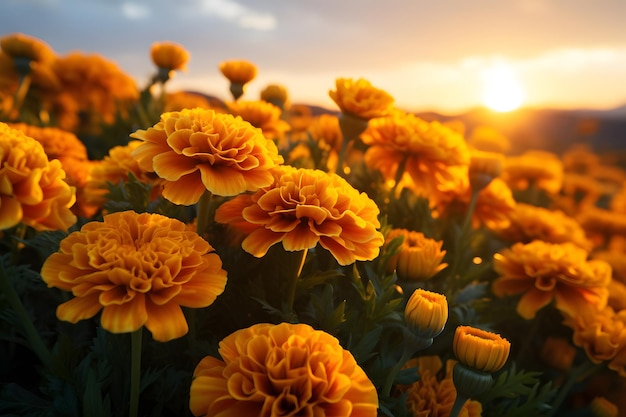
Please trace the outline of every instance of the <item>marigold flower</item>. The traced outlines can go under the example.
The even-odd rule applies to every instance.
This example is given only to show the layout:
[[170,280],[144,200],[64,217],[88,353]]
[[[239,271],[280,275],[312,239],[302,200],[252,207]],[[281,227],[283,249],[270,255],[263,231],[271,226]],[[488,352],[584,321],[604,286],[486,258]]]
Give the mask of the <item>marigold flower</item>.
[[213,105],[209,97],[199,93],[183,91],[179,91],[171,93],[167,93],[165,99],[165,106],[164,108],[165,112],[180,111],[186,108],[204,108],[208,109],[211,108],[216,109]]
[[396,181],[398,169],[402,169],[412,189],[420,196],[429,197],[436,194],[465,188],[468,180],[469,151],[462,136],[437,122],[428,122],[412,114],[397,110],[388,117],[383,117],[370,120],[368,127],[361,135],[362,141],[368,146],[364,158],[368,166],[381,172],[386,181]]
[[473,129],[471,134],[468,138],[468,144],[474,148],[482,151],[502,153],[506,153],[510,150],[511,146],[510,140],[505,136],[494,128],[487,126],[478,126]]
[[611,269],[608,263],[600,260],[587,260],[588,252],[570,243],[549,243],[537,240],[527,244],[519,243],[494,255],[494,269],[500,276],[492,283],[492,290],[496,296],[501,297],[508,295],[522,294],[517,306],[517,313],[525,319],[533,319],[537,311],[547,305],[554,299],[557,309],[567,315],[572,315],[577,312],[586,311],[592,312],[605,306],[608,298],[607,286],[611,279]]
[[41,271],[42,278],[49,286],[72,292],[75,297],[57,307],[57,318],[74,323],[94,316],[102,309],[101,324],[104,329],[114,333],[132,332],[145,325],[156,341],[168,341],[187,334],[188,328],[181,306],[199,308],[210,306],[225,287],[227,274],[222,268],[221,259],[207,242],[180,221],[157,214],[144,213],[139,215],[131,210],[104,215],[103,222],[90,222],[61,241],[60,249],[46,260]]
[[236,100],[244,93],[245,85],[254,79],[257,74],[257,67],[251,62],[244,60],[230,60],[219,63],[219,68],[222,73],[230,82],[230,90],[235,100]]
[[151,59],[157,67],[169,70],[179,70],[183,71],[186,70],[186,65],[190,57],[189,52],[180,44],[172,42],[154,42],[151,47]]
[[575,345],[583,348],[588,358],[594,363],[608,362],[608,368],[618,372],[621,376],[626,377],[626,310],[616,311],[608,306],[594,314],[575,314],[566,317],[564,324],[574,330],[573,341]]
[[469,174],[468,172],[470,185],[473,192],[477,192],[483,189],[495,178],[501,176],[504,158],[503,154],[494,152],[481,151],[472,149],[470,153]]
[[594,397],[590,404],[591,413],[593,417],[619,417],[619,409],[615,404],[604,397],[599,396]]
[[407,302],[404,313],[405,318],[410,327],[414,329],[419,337],[426,338],[433,338],[442,332],[447,321],[448,317],[448,304],[445,295],[418,288],[412,293]]
[[563,153],[562,158],[564,169],[566,172],[571,173],[585,174],[589,173],[600,164],[599,156],[592,151],[588,145],[581,144],[577,144],[570,147],[567,151]]
[[378,256],[380,248],[385,241],[381,232],[377,230],[380,226],[378,218],[379,210],[374,201],[365,194],[353,188],[347,181],[335,174],[329,174],[321,170],[299,169],[288,166],[280,166],[271,171],[275,178],[273,184],[260,189],[254,194],[242,194],[218,207],[214,218],[217,222],[229,224],[247,234],[242,243],[242,248],[247,252],[257,257],[263,257],[271,246],[280,242],[286,251],[297,251],[313,248],[319,243],[323,248],[330,251],[340,265],[347,265],[359,261],[371,260]]
[[260,101],[243,101],[227,102],[227,107],[232,115],[239,116],[244,120],[248,122],[253,126],[262,130],[263,134],[266,138],[278,141],[282,139],[290,127],[286,121],[281,119],[281,109],[270,102]]
[[224,338],[219,345],[221,360],[207,355],[196,367],[190,389],[190,410],[196,416],[285,416],[289,415],[326,416],[373,417],[377,416],[378,398],[376,389],[365,373],[357,364],[350,352],[342,348],[337,339],[329,334],[305,324],[281,323],[277,325],[261,323],[237,331]]
[[66,230],[77,221],[70,209],[76,200],[75,189],[69,186],[65,180],[66,175],[59,160],[49,161],[41,144],[21,131],[10,127],[5,123],[0,122],[0,230],[11,228],[21,222],[39,231],[50,230]]
[[[457,391],[452,379],[452,369],[457,361],[451,360],[446,361],[445,374],[441,376],[443,365],[441,359],[437,356],[421,356],[410,361],[406,366],[417,366],[420,379],[408,386],[401,389],[407,394],[407,407],[414,417],[449,417],[457,395]],[[460,417],[480,417],[482,413],[482,406],[480,402],[469,399],[463,406],[459,414]]]
[[283,162],[273,141],[265,138],[260,130],[238,117],[228,114],[217,113],[213,110],[196,108],[161,114],[161,121],[146,130],[138,130],[129,136],[144,141],[132,154],[137,160],[141,169],[148,172],[154,172],[164,180],[163,196],[175,204],[187,205],[196,204],[205,191],[221,196],[231,196],[270,185],[274,179],[269,169]]
[[626,236],[626,216],[622,213],[593,206],[590,206],[581,211],[576,217],[576,219],[585,231],[587,235],[592,241],[595,247],[602,247],[612,236],[617,235]]
[[88,159],[87,150],[83,142],[73,133],[54,127],[43,127],[35,126],[24,123],[10,123],[9,126],[15,129],[21,130],[26,135],[36,140],[41,143],[49,159],[71,160],[84,160]]
[[510,342],[498,334],[469,326],[458,326],[455,332],[453,344],[454,354],[461,363],[470,368],[477,370],[481,372],[490,373],[496,372],[502,368],[506,362],[508,358],[510,350]]
[[0,49],[13,58],[25,58],[33,61],[42,62],[48,62],[54,60],[54,52],[47,43],[37,38],[20,33],[14,33],[3,36],[0,40]]
[[572,344],[567,339],[560,337],[547,337],[541,349],[541,358],[551,367],[564,372],[570,370],[576,354],[576,350]]
[[387,271],[392,272],[395,270],[400,279],[415,281],[416,280],[426,280],[432,277],[449,265],[446,263],[441,263],[447,251],[441,249],[444,241],[437,241],[426,237],[423,233],[404,229],[393,229],[387,234],[386,241],[386,245],[396,238],[403,237],[403,242],[399,248],[399,252],[390,257],[387,264]]
[[545,208],[524,203],[517,203],[513,211],[510,215],[510,222],[508,227],[496,231],[499,236],[513,242],[517,242],[528,243],[534,240],[541,240],[550,243],[561,243],[570,242],[581,248],[587,250],[591,250],[591,242],[586,236],[585,232],[578,222],[573,218],[566,215],[560,210],[550,210]]
[[513,190],[525,190],[532,185],[552,195],[557,194],[561,189],[563,182],[564,171],[562,163],[558,156],[551,152],[536,150],[529,150],[518,156],[512,156],[505,159],[502,177]]
[[351,78],[336,78],[336,90],[330,90],[329,95],[341,110],[343,112],[355,117],[368,120],[373,118],[385,116],[389,113],[392,108],[394,102],[394,98],[386,92],[373,86],[368,80],[362,79],[355,80]]
[[276,84],[270,84],[263,89],[260,93],[260,99],[264,101],[268,102],[278,107],[282,110],[288,109],[289,105],[289,98],[287,89],[284,86]]

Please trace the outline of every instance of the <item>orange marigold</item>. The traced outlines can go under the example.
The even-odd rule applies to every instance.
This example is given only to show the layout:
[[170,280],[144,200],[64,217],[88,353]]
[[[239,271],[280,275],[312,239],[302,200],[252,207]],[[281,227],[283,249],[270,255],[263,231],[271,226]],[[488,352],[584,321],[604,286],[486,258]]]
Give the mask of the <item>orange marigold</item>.
[[453,346],[454,353],[461,364],[484,373],[491,373],[496,372],[504,366],[508,358],[510,351],[510,342],[498,334],[481,329],[469,326],[458,326],[455,331]]
[[277,325],[261,323],[237,331],[226,337],[218,344],[221,360],[207,355],[196,367],[190,389],[190,410],[196,416],[306,416],[324,416],[377,417],[378,399],[376,388],[358,365],[350,352],[342,348],[337,339],[329,334],[305,324],[281,323]]
[[381,172],[386,181],[396,181],[398,170],[402,170],[405,177],[409,177],[408,182],[413,190],[421,196],[430,196],[434,194],[464,188],[468,181],[469,151],[463,137],[449,128],[437,122],[428,122],[412,114],[397,110],[391,116],[370,120],[368,127],[361,136],[362,141],[368,146],[364,158],[368,166]]
[[361,119],[370,119],[385,116],[389,113],[392,108],[394,102],[394,98],[386,92],[373,86],[368,80],[362,79],[355,80],[351,78],[336,78],[336,90],[330,90],[329,95],[341,110],[343,112]]
[[274,182],[252,194],[243,194],[221,205],[216,211],[215,220],[221,223],[227,223],[247,234],[242,243],[243,250],[257,257],[263,257],[272,245],[280,242],[286,251],[298,251],[316,247],[318,243],[332,254],[341,265],[347,265],[357,261],[372,260],[377,256],[384,241],[382,233],[377,230],[380,226],[378,218],[379,208],[367,195],[353,188],[347,181],[335,174],[329,174],[321,170],[299,169],[288,166],[280,166],[272,171]]
[[418,337],[426,338],[432,338],[440,334],[443,330],[448,318],[448,303],[445,295],[418,288],[411,295],[407,301],[404,313],[405,319],[411,329],[413,329]]
[[0,40],[0,49],[13,58],[24,58],[35,61],[40,62],[52,61],[54,58],[54,52],[47,43],[37,38],[20,33],[14,33],[3,36]]
[[[407,407],[414,417],[449,417],[457,395],[457,391],[452,379],[452,370],[456,362],[448,359],[444,373],[442,360],[437,356],[421,356],[408,362],[406,367],[417,367],[421,379],[402,389],[407,395]],[[473,400],[468,400],[459,413],[459,417],[480,417],[482,413],[482,406],[480,402]]]
[[157,67],[169,70],[186,70],[186,65],[190,56],[188,51],[180,44],[172,42],[154,42],[151,47],[151,59]]
[[537,240],[526,244],[518,243],[494,255],[494,269],[500,275],[493,283],[492,288],[495,295],[501,297],[508,295],[522,294],[517,306],[517,313],[525,319],[533,319],[537,311],[547,305],[554,299],[556,308],[566,315],[573,315],[577,313],[592,313],[605,307],[608,299],[607,286],[611,279],[611,268],[608,263],[600,260],[587,260],[588,252],[570,243],[549,243]]
[[83,142],[73,133],[54,127],[42,127],[31,125],[24,123],[10,123],[10,127],[23,131],[26,135],[31,137],[41,143],[49,159],[59,159],[63,162],[64,159],[73,160],[84,160],[88,159],[87,150]]
[[441,249],[444,241],[438,241],[426,237],[423,233],[415,231],[410,231],[406,229],[393,229],[386,235],[386,245],[396,239],[401,237],[403,240],[398,252],[389,258],[387,265],[388,272],[395,271],[400,279],[409,280],[426,280],[432,277],[439,272],[447,267],[448,263],[441,263],[447,251]]
[[228,114],[217,113],[213,110],[196,108],[161,114],[161,121],[146,130],[138,130],[129,136],[144,141],[132,154],[137,160],[141,169],[148,172],[154,172],[164,180],[163,196],[175,204],[187,205],[196,204],[206,190],[216,195],[231,196],[270,185],[275,180],[270,169],[283,162],[274,142],[264,137],[260,130],[238,117]]
[[219,63],[219,68],[223,75],[232,83],[245,84],[253,80],[257,74],[257,69],[254,64],[246,60],[230,60]]
[[513,211],[510,215],[510,222],[508,227],[497,230],[497,234],[508,241],[528,243],[534,240],[540,240],[551,243],[561,243],[570,242],[586,250],[591,250],[591,243],[587,238],[584,230],[575,219],[566,215],[560,210],[550,210],[545,208],[524,203],[517,203]]
[[274,140],[281,140],[290,127],[286,121],[281,119],[281,109],[271,103],[259,100],[260,101],[244,101],[228,102],[227,105],[230,113],[236,116],[240,116],[244,120],[248,122],[253,126],[261,129],[266,138]]
[[131,210],[106,215],[102,222],[90,222],[61,241],[59,251],[51,255],[45,262],[40,273],[48,286],[71,292],[75,297],[57,307],[57,318],[74,323],[94,316],[102,309],[101,324],[104,329],[114,333],[132,332],[145,325],[156,341],[167,341],[181,337],[188,332],[188,328],[181,306],[196,308],[208,307],[223,292],[227,278],[220,258],[206,241],[180,221],[157,214],[144,213],[139,215]]
[[557,194],[561,189],[563,182],[564,171],[562,162],[556,154],[550,152],[538,150],[529,150],[518,156],[512,156],[505,159],[502,177],[513,190],[526,190],[532,185],[552,195]]
[[66,230],[77,221],[71,209],[76,200],[75,189],[69,186],[65,179],[66,175],[59,160],[49,161],[41,144],[21,131],[10,127],[5,123],[0,122],[0,231],[14,226],[21,222],[39,231],[48,230]]

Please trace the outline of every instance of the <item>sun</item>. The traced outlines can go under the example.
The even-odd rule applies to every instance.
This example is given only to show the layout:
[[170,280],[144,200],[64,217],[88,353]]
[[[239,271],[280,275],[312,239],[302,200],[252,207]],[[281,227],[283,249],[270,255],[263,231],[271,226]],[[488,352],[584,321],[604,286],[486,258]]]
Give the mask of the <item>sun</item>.
[[508,65],[501,63],[488,68],[483,72],[485,82],[482,99],[484,104],[491,109],[498,112],[508,112],[517,109],[523,104],[524,98],[523,88],[517,79],[513,69]]

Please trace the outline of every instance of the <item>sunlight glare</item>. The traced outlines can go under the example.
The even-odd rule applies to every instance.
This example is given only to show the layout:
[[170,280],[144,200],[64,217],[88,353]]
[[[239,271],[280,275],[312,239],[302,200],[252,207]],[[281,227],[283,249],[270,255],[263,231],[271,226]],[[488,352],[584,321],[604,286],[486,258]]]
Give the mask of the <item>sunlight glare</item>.
[[499,64],[490,67],[483,73],[485,82],[483,97],[483,103],[492,110],[499,112],[506,112],[514,110],[520,107],[523,102],[524,98],[522,87],[516,77],[511,67],[504,64]]

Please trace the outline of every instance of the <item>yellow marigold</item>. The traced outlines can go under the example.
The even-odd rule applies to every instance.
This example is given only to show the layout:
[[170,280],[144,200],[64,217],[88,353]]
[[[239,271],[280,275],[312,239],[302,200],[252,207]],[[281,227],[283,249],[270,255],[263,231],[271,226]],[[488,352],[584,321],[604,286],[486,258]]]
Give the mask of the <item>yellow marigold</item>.
[[232,115],[239,116],[244,120],[248,122],[253,126],[262,130],[264,136],[269,139],[276,140],[281,140],[290,128],[289,124],[285,120],[281,119],[281,109],[271,103],[259,100],[260,101],[243,101],[227,102],[227,107]]
[[469,326],[458,326],[455,332],[453,344],[454,353],[457,358],[463,365],[476,370],[487,373],[492,373],[501,369],[507,361],[510,350],[510,342],[498,334]]
[[501,237],[512,242],[517,242],[528,243],[534,240],[541,240],[550,243],[561,243],[570,242],[581,248],[587,250],[591,250],[591,241],[587,238],[584,230],[576,220],[559,210],[552,210],[524,203],[517,203],[513,211],[510,215],[510,223],[508,227],[497,230],[497,234]]
[[[437,356],[421,356],[406,363],[408,367],[417,367],[421,379],[402,389],[407,395],[407,407],[414,417],[449,417],[457,395],[457,391],[452,379],[452,369],[457,361],[447,360],[445,372],[442,372],[443,365],[441,359]],[[478,401],[468,400],[459,413],[459,417],[480,417],[482,413],[482,405]]]
[[75,296],[57,307],[57,318],[74,323],[94,316],[102,310],[100,321],[103,328],[114,333],[133,332],[145,325],[156,341],[167,341],[181,337],[188,332],[188,328],[181,306],[195,308],[207,307],[223,292],[227,278],[220,258],[206,241],[180,221],[157,214],[144,213],[139,215],[131,210],[106,215],[102,222],[90,222],[61,241],[59,251],[51,255],[45,262],[40,273],[48,286],[71,292]]
[[426,338],[433,338],[442,332],[447,321],[448,317],[448,303],[445,295],[418,288],[412,293],[407,302],[404,313],[406,321],[416,332],[419,337]]
[[157,67],[169,70],[186,70],[186,65],[190,57],[189,52],[180,44],[172,42],[156,42],[152,44],[150,53],[152,61]]
[[381,232],[377,230],[380,226],[378,218],[379,208],[365,193],[360,193],[341,177],[320,170],[298,169],[288,166],[280,166],[272,171],[274,182],[252,194],[242,194],[218,207],[215,217],[216,222],[228,224],[247,233],[241,247],[247,252],[257,257],[263,257],[271,246],[280,242],[286,251],[297,251],[313,248],[319,243],[323,248],[329,251],[341,265],[347,265],[359,261],[371,260],[378,256],[380,248],[385,241]]
[[469,152],[463,136],[437,122],[428,122],[414,115],[397,110],[390,116],[370,120],[368,127],[361,136],[362,141],[368,146],[364,158],[368,166],[381,172],[386,181],[395,181],[398,169],[402,169],[405,176],[410,177],[411,188],[420,195],[428,197],[433,194],[464,188],[468,180]]
[[557,194],[561,189],[563,182],[564,171],[562,163],[558,156],[550,152],[538,150],[529,150],[518,156],[511,156],[505,159],[502,177],[513,190],[526,190],[532,185],[550,194]]
[[373,118],[385,116],[390,112],[394,103],[394,98],[386,92],[373,86],[369,81],[361,78],[356,80],[349,78],[336,78],[336,90],[330,90],[329,95],[341,110],[343,112],[355,117],[368,120]]
[[589,173],[600,164],[600,159],[598,155],[594,153],[588,145],[581,144],[577,144],[572,146],[564,152],[562,158],[564,170],[571,173],[585,174]]
[[576,217],[576,219],[594,244],[594,247],[600,247],[607,243],[613,235],[626,236],[626,216],[622,213],[593,206],[590,206],[581,211]]
[[494,128],[487,126],[478,126],[473,129],[471,134],[468,138],[468,144],[479,150],[493,152],[506,153],[510,150],[511,146],[510,140],[505,136]]
[[616,311],[611,307],[607,307],[593,314],[583,315],[579,314],[567,316],[564,324],[573,329],[573,340],[574,344],[584,349],[589,359],[594,363],[608,362],[608,368],[617,372],[622,376],[626,377],[626,310]]
[[93,161],[85,187],[85,193],[87,201],[98,206],[102,206],[107,200],[106,196],[109,191],[109,183],[116,185],[122,182],[127,182],[131,174],[140,182],[146,184],[152,184],[153,198],[157,198],[162,192],[162,180],[153,173],[142,170],[137,161],[132,157],[132,153],[143,143],[135,139],[126,145],[119,145],[110,149],[108,155],[99,161]]
[[537,311],[547,305],[554,299],[556,308],[567,315],[573,315],[577,312],[593,312],[606,306],[608,295],[607,286],[611,279],[611,269],[608,263],[600,260],[587,260],[588,252],[570,243],[549,243],[537,240],[526,244],[518,243],[494,255],[494,269],[500,275],[493,283],[492,288],[495,295],[499,297],[510,295],[522,294],[517,306],[517,311],[520,316],[527,319],[533,319]]
[[48,230],[66,230],[77,221],[70,209],[76,200],[75,189],[69,186],[65,180],[66,175],[59,160],[49,161],[41,144],[21,131],[10,127],[5,123],[0,122],[0,230],[11,228],[21,222],[39,231]]
[[586,208],[594,205],[603,194],[609,194],[608,190],[605,190],[601,183],[588,175],[568,172],[565,172],[563,179],[563,183],[561,191],[562,195],[572,197],[576,203],[577,207],[576,206],[577,211],[585,210]]
[[484,189],[492,180],[501,175],[504,158],[503,154],[495,152],[490,152],[470,149],[469,180],[471,188],[474,192]]
[[219,344],[220,359],[208,356],[201,360],[195,369],[190,389],[190,410],[196,416],[318,416],[377,417],[378,398],[376,389],[365,373],[358,365],[350,352],[342,348],[337,339],[329,334],[305,324],[281,323],[277,325],[261,323],[237,331],[226,337]]
[[166,93],[165,104],[165,112],[179,111],[186,108],[214,108],[210,100],[207,96],[197,93],[182,91],[170,93]]
[[228,114],[217,113],[213,110],[196,108],[161,114],[161,121],[146,130],[138,130],[129,136],[144,141],[132,154],[137,160],[141,169],[148,172],[154,172],[164,180],[163,196],[175,204],[187,205],[196,204],[206,190],[216,195],[231,196],[270,185],[274,180],[270,169],[283,162],[274,142],[264,137],[260,130],[238,117]]
[[29,136],[41,143],[49,159],[59,159],[63,162],[64,159],[75,160],[84,160],[88,159],[87,150],[83,142],[73,133],[54,127],[40,127],[31,125],[24,123],[11,123],[10,127],[20,130]]
[[388,272],[396,271],[399,278],[405,280],[426,280],[432,277],[439,272],[447,267],[448,263],[441,263],[447,251],[442,250],[443,241],[438,241],[426,237],[423,233],[415,231],[410,231],[406,229],[393,229],[386,235],[386,245],[395,239],[402,237],[403,240],[398,252],[389,258],[387,265]]
[[283,86],[278,84],[270,84],[265,87],[260,93],[260,99],[267,102],[271,103],[283,110],[289,108],[289,98],[287,89]]
[[612,269],[612,277],[616,279],[625,284],[626,284],[626,253],[622,251],[606,250],[597,250],[592,252],[591,257],[594,259],[599,259],[609,263]]
[[608,305],[612,307],[617,311],[626,310],[626,284],[625,284],[617,279],[611,279],[611,280],[607,287],[609,292]]
[[37,38],[20,33],[14,33],[3,36],[0,40],[0,49],[13,58],[24,58],[35,61],[40,62],[52,61],[54,58],[54,52],[47,43]]

